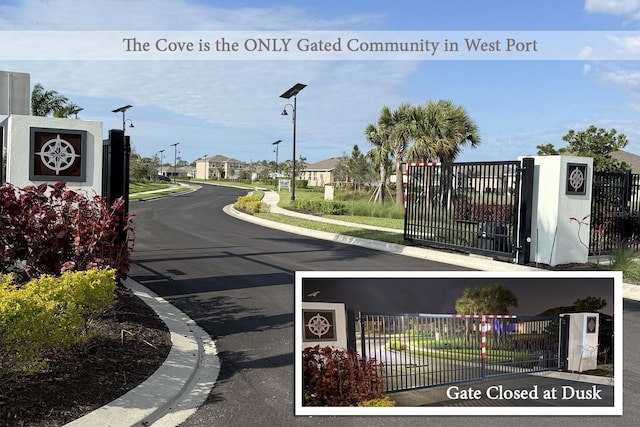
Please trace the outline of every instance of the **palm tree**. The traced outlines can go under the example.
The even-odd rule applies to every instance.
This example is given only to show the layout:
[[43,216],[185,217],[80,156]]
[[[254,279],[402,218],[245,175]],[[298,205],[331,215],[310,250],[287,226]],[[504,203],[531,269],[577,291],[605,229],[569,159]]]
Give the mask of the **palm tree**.
[[365,135],[367,139],[374,147],[367,152],[366,157],[375,163],[380,175],[380,181],[375,196],[375,201],[383,204],[386,190],[386,185],[388,169],[390,166],[390,153],[387,144],[387,136],[379,126],[370,123],[365,130]]
[[448,163],[453,162],[460,153],[463,145],[468,144],[475,148],[480,142],[477,126],[469,116],[464,108],[448,100],[429,101],[424,107],[416,106],[414,114],[416,119],[416,129],[413,146],[408,149],[407,156],[413,161],[439,161]]
[[403,190],[402,165],[405,159],[407,147],[416,130],[415,110],[409,103],[403,103],[395,110],[392,111],[387,105],[382,107],[378,121],[378,126],[386,137],[386,146],[390,151],[394,157],[394,161],[396,180],[396,202],[399,206],[403,204]]
[[53,112],[53,116],[57,118],[67,118],[71,116],[72,114],[76,114],[79,110],[79,106],[76,104],[72,102],[67,102],[65,105],[60,108],[55,109]]
[[38,116],[45,117],[58,111],[62,111],[68,103],[68,99],[64,96],[60,95],[57,91],[52,90],[46,91],[41,83],[36,83],[34,86],[31,97],[31,108],[33,116]]

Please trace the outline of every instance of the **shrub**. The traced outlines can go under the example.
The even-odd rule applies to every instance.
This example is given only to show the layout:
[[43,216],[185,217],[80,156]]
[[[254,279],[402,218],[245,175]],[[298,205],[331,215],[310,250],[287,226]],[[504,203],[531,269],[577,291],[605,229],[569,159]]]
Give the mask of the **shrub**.
[[621,246],[612,251],[610,258],[610,269],[613,271],[622,271],[625,280],[635,283],[640,281],[640,254],[632,248]]
[[311,199],[296,199],[292,208],[308,212],[320,213],[330,215],[343,215],[347,213],[347,206],[342,202]]
[[356,406],[362,402],[369,400],[383,397],[383,381],[379,375],[382,364],[377,364],[372,360],[365,360],[355,353],[350,353],[344,350],[317,347],[303,349],[303,406]]
[[386,395],[385,397],[368,400],[360,403],[358,406],[363,407],[394,407],[396,406],[396,402],[388,397]]
[[65,272],[58,278],[46,275],[20,286],[13,283],[13,274],[0,275],[0,379],[12,373],[35,370],[47,354],[57,349],[68,348],[83,341],[86,337],[87,326],[90,321],[111,307],[115,303],[116,275],[114,269]]
[[120,198],[110,207],[101,196],[90,197],[66,188],[65,183],[61,182],[54,185],[43,184],[37,187],[31,186],[19,189],[11,185],[0,187],[0,273],[14,273],[15,282],[24,283],[43,274],[58,275],[65,271],[76,271],[107,267],[114,268],[119,275],[124,276],[128,271],[131,239],[131,221],[129,216],[124,217],[124,201]]
[[268,211],[268,205],[264,203],[258,198],[254,196],[250,195],[248,196],[243,196],[239,197],[234,205],[235,209],[251,214]]

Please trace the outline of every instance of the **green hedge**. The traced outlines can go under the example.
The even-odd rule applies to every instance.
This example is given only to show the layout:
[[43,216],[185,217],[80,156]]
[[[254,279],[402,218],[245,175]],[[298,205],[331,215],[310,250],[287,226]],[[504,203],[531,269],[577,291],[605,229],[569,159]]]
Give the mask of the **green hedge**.
[[296,199],[293,204],[293,208],[296,209],[309,212],[318,212],[329,215],[345,215],[347,212],[347,207],[345,203],[337,201],[316,200],[308,199]]

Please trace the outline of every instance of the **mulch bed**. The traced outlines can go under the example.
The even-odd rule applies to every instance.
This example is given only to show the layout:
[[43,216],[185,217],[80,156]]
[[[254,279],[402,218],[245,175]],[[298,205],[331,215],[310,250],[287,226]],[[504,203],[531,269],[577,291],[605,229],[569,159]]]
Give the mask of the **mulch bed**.
[[164,322],[141,300],[128,289],[120,287],[116,290],[117,304],[113,309],[92,324],[91,329],[93,337],[80,348],[52,355],[47,361],[47,368],[43,372],[18,378],[6,383],[0,383],[0,426],[60,426],[76,419],[118,398],[144,381],[164,362],[171,348],[170,334]]

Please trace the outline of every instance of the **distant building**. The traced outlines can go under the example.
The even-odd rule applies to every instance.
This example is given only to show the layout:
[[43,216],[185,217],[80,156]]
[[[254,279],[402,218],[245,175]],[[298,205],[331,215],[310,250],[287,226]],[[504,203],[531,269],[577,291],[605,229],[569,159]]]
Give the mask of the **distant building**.
[[243,171],[247,168],[247,164],[241,161],[221,155],[215,155],[196,161],[195,176],[196,179],[238,179],[241,175]]
[[169,177],[177,176],[182,177],[193,178],[195,175],[195,168],[189,165],[187,166],[182,166],[174,168],[173,166],[163,166],[157,168],[157,174]]
[[306,166],[304,172],[300,175],[300,179],[306,180],[308,181],[307,185],[316,187],[333,184],[335,181],[335,174],[334,172],[340,159],[339,157],[334,157],[329,159],[328,159],[312,164]]

